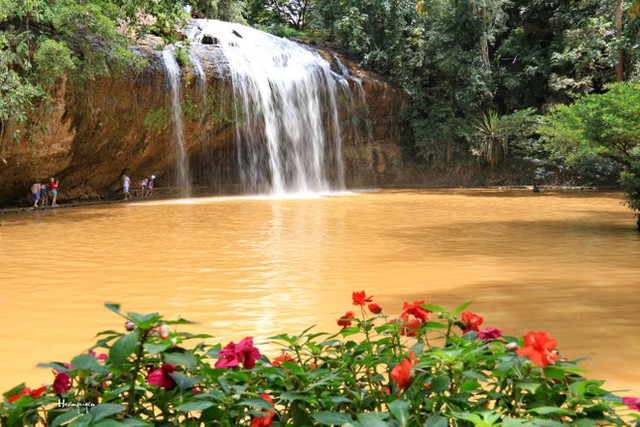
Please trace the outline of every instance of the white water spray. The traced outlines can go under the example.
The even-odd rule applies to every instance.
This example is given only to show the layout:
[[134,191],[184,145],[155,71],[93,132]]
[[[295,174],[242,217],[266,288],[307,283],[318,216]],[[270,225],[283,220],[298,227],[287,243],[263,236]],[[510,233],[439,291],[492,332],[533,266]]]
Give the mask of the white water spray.
[[181,72],[179,65],[176,60],[175,55],[172,48],[167,48],[162,53],[162,58],[166,73],[166,78],[171,88],[172,110],[173,114],[174,134],[176,153],[176,162],[175,166],[176,172],[176,183],[179,189],[181,197],[186,198],[191,196],[191,184],[190,179],[189,164],[186,152],[182,118],[182,110],[180,102]]
[[213,20],[197,20],[187,33],[192,43],[200,43],[204,37],[217,42],[228,61],[235,94],[236,138],[241,179],[248,190],[255,193],[265,192],[277,195],[289,193],[319,193],[344,189],[344,171],[340,125],[337,105],[339,88],[345,82],[343,77],[331,71],[330,64],[317,53],[298,44],[241,25]]

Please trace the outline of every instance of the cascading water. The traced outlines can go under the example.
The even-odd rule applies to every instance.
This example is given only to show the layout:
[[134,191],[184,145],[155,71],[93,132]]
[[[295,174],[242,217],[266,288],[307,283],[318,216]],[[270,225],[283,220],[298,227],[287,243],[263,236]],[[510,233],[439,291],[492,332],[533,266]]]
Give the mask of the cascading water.
[[176,183],[179,189],[181,197],[186,198],[191,196],[191,184],[188,159],[186,153],[182,117],[182,110],[180,102],[181,72],[172,48],[167,48],[162,53],[162,58],[166,73],[166,78],[170,86],[171,92],[175,144],[176,150],[176,161],[175,165],[176,173]]
[[187,33],[193,44],[201,43],[205,37],[218,43],[228,62],[234,91],[236,122],[236,142],[241,179],[250,192],[266,192],[271,194],[325,192],[345,189],[341,134],[337,104],[339,87],[346,85],[345,79],[331,70],[330,64],[317,53],[300,45],[241,25],[213,20],[197,20]]

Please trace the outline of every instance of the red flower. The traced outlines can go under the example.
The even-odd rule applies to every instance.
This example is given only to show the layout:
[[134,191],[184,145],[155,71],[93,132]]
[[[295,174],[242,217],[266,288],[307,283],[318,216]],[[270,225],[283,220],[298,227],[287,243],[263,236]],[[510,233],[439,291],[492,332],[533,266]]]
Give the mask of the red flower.
[[60,372],[56,374],[52,387],[54,391],[58,396],[70,390],[71,386],[71,379],[69,373],[65,372]]
[[290,362],[294,363],[296,362],[294,358],[289,354],[288,353],[283,351],[281,355],[277,357],[272,360],[272,365],[275,366],[281,367],[283,362]]
[[408,315],[412,315],[418,319],[422,322],[426,322],[428,319],[428,315],[432,311],[424,309],[420,306],[425,303],[424,299],[419,301],[416,301],[410,304],[410,303],[405,302],[403,306],[403,312],[400,317],[407,317]]
[[517,350],[517,354],[521,356],[526,356],[530,358],[533,363],[541,367],[544,367],[551,364],[560,357],[553,351],[557,344],[557,340],[549,337],[548,333],[542,332],[529,332],[524,337],[525,344],[522,348]]
[[382,307],[378,304],[377,303],[373,303],[368,305],[368,309],[374,314],[378,314],[382,311]]
[[474,331],[479,332],[479,327],[483,322],[483,318],[480,316],[468,311],[464,311],[461,315],[462,319],[462,324],[464,325],[463,332],[464,334],[470,331]]
[[47,389],[47,386],[43,386],[37,389],[29,391],[30,396],[35,399],[36,398],[40,397]]
[[17,394],[12,396],[8,398],[8,403],[11,403],[19,399],[23,396],[28,395],[32,398],[35,399],[39,397],[47,390],[47,386],[43,386],[37,389],[33,390],[32,390],[28,387],[23,388],[20,393]]
[[150,372],[147,377],[147,383],[150,385],[154,385],[159,386],[168,390],[175,388],[177,385],[173,379],[170,374],[175,371],[175,366],[171,364],[163,364],[161,368]]
[[372,300],[372,296],[366,296],[366,295],[365,291],[361,291],[359,292],[353,292],[352,295],[353,301],[353,305],[356,305],[363,306],[367,303],[370,303],[374,300]]
[[[254,417],[251,422],[250,427],[267,427],[271,426],[274,416],[274,412],[264,409],[262,410],[268,415],[261,417]],[[273,400],[269,395],[265,394],[260,394],[260,396],[268,402],[273,408]]]
[[408,386],[411,380],[412,374],[412,368],[414,364],[418,362],[418,360],[413,358],[415,353],[411,352],[408,358],[403,359],[401,363],[396,365],[391,371],[390,378],[397,383],[398,387],[402,389]]
[[401,326],[400,331],[401,335],[407,336],[409,337],[413,337],[417,335],[416,329],[418,329],[422,324],[421,320],[414,318],[405,318],[401,319],[403,322]]
[[340,318],[337,322],[338,325],[344,328],[351,326],[352,322],[348,320],[350,319],[354,319],[354,313],[353,311],[349,311],[346,313]]

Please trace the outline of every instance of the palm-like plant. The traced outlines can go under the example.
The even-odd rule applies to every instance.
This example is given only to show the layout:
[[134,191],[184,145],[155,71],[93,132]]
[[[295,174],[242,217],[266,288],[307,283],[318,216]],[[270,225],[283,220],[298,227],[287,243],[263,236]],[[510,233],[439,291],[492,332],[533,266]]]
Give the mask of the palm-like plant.
[[475,134],[478,139],[478,145],[472,150],[475,155],[486,161],[493,167],[506,157],[508,150],[508,133],[501,124],[501,119],[497,112],[490,110],[485,113],[475,126],[476,130]]

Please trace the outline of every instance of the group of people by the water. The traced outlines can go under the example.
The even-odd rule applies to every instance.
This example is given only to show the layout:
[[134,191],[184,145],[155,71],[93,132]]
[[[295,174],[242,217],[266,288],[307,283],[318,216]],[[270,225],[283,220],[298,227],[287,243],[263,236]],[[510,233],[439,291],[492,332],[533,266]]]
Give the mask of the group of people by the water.
[[[38,179],[31,187],[31,194],[33,202],[33,208],[36,209],[40,207],[43,208],[49,205],[52,207],[58,207],[57,201],[59,181],[52,176],[47,184]],[[141,197],[149,197],[153,195],[156,177],[154,174],[149,177],[144,177],[141,182]],[[130,190],[131,180],[126,174],[122,174],[122,191],[125,201],[134,199]]]
[[31,191],[32,197],[34,201],[33,208],[43,207],[43,208],[49,204],[49,200],[51,200],[51,207],[58,207],[57,200],[58,189],[59,181],[52,177],[51,177],[48,183],[41,183],[40,180],[36,181],[31,187]]
[[[141,184],[141,197],[148,197],[152,196],[155,183],[156,176],[152,174],[149,178],[146,177],[142,179]],[[130,191],[131,184],[131,180],[129,176],[123,173],[122,178],[122,184],[123,200],[127,201],[134,199]]]

